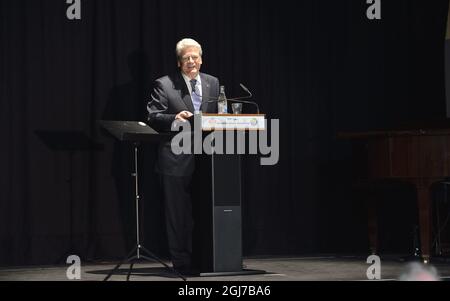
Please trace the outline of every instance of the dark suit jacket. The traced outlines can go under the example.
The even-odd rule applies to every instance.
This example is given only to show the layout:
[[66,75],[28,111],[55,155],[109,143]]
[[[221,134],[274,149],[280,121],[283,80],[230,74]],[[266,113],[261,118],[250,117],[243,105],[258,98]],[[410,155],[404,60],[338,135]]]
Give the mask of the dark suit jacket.
[[[188,88],[180,72],[176,72],[175,74],[163,77],[156,80],[154,89],[147,107],[149,113],[148,118],[149,125],[159,132],[170,132],[172,123],[178,113],[185,110],[194,113],[194,108]],[[157,172],[167,175],[176,176],[188,176],[192,174],[194,170],[194,156],[189,154],[176,155],[172,152],[170,144],[171,137],[169,136],[160,143],[158,153],[158,159],[156,169]],[[213,113],[217,112],[217,102],[208,102],[208,98],[217,98],[219,94],[219,82],[217,78],[207,74],[200,73],[202,88],[202,112]]]

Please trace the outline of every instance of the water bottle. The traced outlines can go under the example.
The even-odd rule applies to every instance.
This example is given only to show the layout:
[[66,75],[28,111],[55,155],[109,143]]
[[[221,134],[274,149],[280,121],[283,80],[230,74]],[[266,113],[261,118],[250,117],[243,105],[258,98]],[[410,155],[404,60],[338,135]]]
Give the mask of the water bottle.
[[228,112],[227,107],[227,99],[225,93],[225,88],[224,86],[220,86],[220,93],[218,99],[218,113],[221,114],[227,114]]

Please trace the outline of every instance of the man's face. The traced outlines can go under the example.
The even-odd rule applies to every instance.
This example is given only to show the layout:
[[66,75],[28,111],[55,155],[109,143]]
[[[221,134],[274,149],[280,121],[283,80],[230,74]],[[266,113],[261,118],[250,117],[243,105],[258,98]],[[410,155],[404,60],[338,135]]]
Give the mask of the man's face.
[[178,63],[178,67],[180,67],[183,73],[187,75],[188,77],[192,79],[196,77],[200,70],[202,63],[202,59],[199,52],[199,48],[192,46],[193,47],[188,47],[183,50],[179,59]]

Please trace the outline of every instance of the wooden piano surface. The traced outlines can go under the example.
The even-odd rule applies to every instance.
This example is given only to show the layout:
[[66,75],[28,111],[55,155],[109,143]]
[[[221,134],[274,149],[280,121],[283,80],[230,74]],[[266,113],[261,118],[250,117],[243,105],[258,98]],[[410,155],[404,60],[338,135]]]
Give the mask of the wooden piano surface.
[[[355,133],[344,133],[338,134],[338,138],[364,140],[367,153],[367,175],[369,179],[394,179],[406,181],[415,185],[417,192],[417,198],[419,214],[419,222],[421,246],[421,250],[424,260],[428,260],[431,254],[431,217],[432,219],[430,190],[432,184],[450,175],[450,128],[448,129],[428,129],[375,131]],[[371,237],[371,249],[376,249],[375,237]]]

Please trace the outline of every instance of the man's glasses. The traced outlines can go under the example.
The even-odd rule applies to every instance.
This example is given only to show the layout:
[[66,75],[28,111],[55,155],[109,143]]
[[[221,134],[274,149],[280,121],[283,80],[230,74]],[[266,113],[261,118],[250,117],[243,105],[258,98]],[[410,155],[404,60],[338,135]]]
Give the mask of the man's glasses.
[[188,56],[186,57],[182,57],[181,60],[183,62],[187,62],[191,59],[195,62],[199,60],[200,56]]

